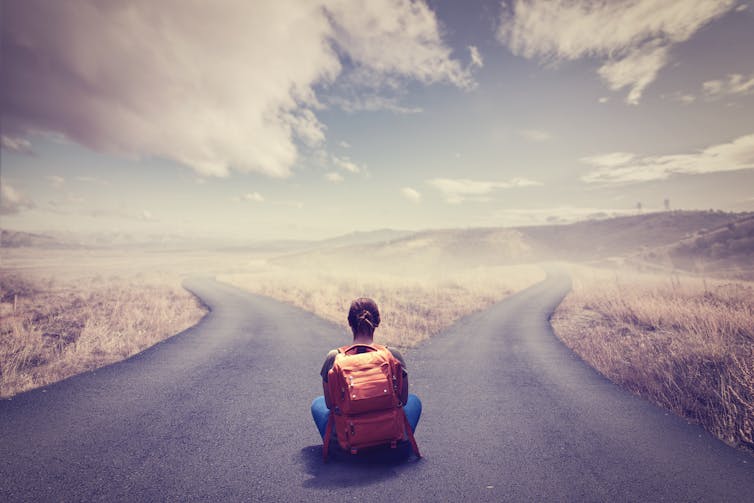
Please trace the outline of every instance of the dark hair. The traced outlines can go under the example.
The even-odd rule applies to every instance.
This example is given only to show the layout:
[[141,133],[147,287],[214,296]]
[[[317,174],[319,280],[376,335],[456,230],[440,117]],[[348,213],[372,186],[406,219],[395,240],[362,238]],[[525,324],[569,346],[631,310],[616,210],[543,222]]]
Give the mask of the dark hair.
[[348,318],[349,325],[352,329],[354,333],[362,331],[372,332],[380,323],[380,314],[376,303],[372,299],[366,298],[359,298],[352,301],[349,311]]

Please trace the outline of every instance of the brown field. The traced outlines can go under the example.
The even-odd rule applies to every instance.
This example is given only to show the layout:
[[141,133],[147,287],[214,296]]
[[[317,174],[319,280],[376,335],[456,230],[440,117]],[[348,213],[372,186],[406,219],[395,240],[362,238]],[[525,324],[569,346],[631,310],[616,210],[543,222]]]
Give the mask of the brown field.
[[197,323],[206,312],[197,300],[174,282],[136,278],[110,278],[105,281],[94,278],[80,278],[76,281],[63,281],[47,278],[31,279],[3,269],[0,285],[0,397],[8,397],[20,392],[49,384],[126,358]]
[[[181,271],[193,271],[200,275],[208,273],[206,256],[198,253],[167,254],[140,251],[82,250],[48,250],[32,248],[2,249],[2,264],[0,268],[0,397],[8,397],[20,392],[49,384],[126,358],[197,323],[207,311],[192,295],[181,288]],[[221,263],[238,263],[238,257],[219,257]]]
[[754,283],[742,281],[725,281],[666,274],[652,275],[581,268],[574,268],[574,289],[557,310],[551,322],[559,337],[588,363],[614,382],[702,426],[726,443],[754,451]]
[[382,322],[376,334],[379,342],[401,347],[409,347],[441,331],[466,314],[481,310],[509,295],[544,279],[544,273],[539,267],[531,265],[481,267],[430,272],[415,270],[398,274],[376,271],[371,265],[360,269],[341,267],[337,269],[305,268],[294,269],[269,266],[261,268],[255,272],[221,275],[218,279],[251,291],[287,302],[348,328],[346,319],[351,300],[364,295],[373,298],[380,308]]
[[7,397],[124,359],[195,324],[207,311],[196,299],[180,287],[181,279],[188,275],[208,275],[265,295],[292,303],[344,326],[350,300],[359,296],[372,296],[380,303],[383,319],[378,335],[382,342],[398,346],[410,346],[438,332],[466,314],[485,308],[494,302],[543,278],[544,274],[537,266],[487,267],[405,273],[352,270],[270,265],[265,254],[246,252],[175,252],[92,250],[47,250],[26,248],[3,250],[0,274],[0,396]]

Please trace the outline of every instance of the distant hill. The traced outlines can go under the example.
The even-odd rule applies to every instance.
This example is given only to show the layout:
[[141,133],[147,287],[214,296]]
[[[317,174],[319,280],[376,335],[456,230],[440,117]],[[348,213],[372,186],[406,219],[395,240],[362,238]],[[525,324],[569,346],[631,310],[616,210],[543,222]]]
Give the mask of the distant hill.
[[691,235],[665,246],[647,250],[638,255],[639,260],[692,271],[729,273],[734,276],[754,279],[754,215],[748,215],[726,222],[721,226],[700,229]]
[[412,233],[379,242],[365,243],[349,246],[325,247],[277,258],[273,262],[281,265],[299,267],[337,269],[347,268],[396,273],[410,270],[413,274],[422,269],[430,272],[439,268],[468,267],[479,265],[494,265],[525,261],[530,251],[528,246],[523,242],[521,233],[514,229],[503,228],[479,229],[457,229],[424,231]]
[[358,231],[333,238],[318,241],[314,244],[319,247],[334,247],[360,245],[375,243],[380,243],[395,240],[415,234],[415,231],[405,231],[389,229],[380,229],[373,231]]
[[209,238],[165,235],[136,238],[127,234],[97,234],[86,236],[36,234],[3,230],[0,245],[6,247],[67,248],[77,247],[116,248],[144,247],[168,251],[176,249],[228,249],[275,256],[271,261],[286,266],[313,268],[347,268],[396,273],[425,270],[430,275],[443,268],[501,265],[548,260],[565,260],[579,262],[596,262],[612,259],[627,260],[647,267],[674,268],[710,272],[728,270],[738,277],[750,273],[754,279],[754,213],[727,213],[719,211],[667,211],[586,221],[570,224],[504,228],[482,228],[406,231],[388,229],[366,232],[357,232],[319,241],[240,241],[223,243]]
[[743,214],[735,214],[716,211],[667,211],[597,220],[584,221],[566,225],[553,225],[519,228],[528,243],[537,251],[541,258],[556,258],[580,261],[599,259],[636,253],[644,249],[669,245],[691,236],[698,232],[723,226],[740,218]]
[[357,232],[323,240],[255,240],[252,235],[245,239],[241,237],[227,238],[219,238],[172,234],[133,234],[125,232],[99,232],[77,233],[67,232],[35,233],[7,230],[2,230],[2,239],[0,246],[8,248],[26,247],[43,248],[68,248],[127,249],[135,248],[144,249],[190,249],[246,251],[254,253],[282,254],[316,249],[376,243],[409,235],[413,231],[383,229],[375,231]]
[[[396,272],[408,269],[414,271],[421,268],[431,271],[443,267],[474,267],[480,265],[499,265],[546,260],[566,260],[580,262],[599,261],[615,257],[640,257],[644,260],[652,260],[648,254],[655,249],[655,257],[693,255],[704,248],[700,246],[690,251],[683,243],[717,229],[716,237],[709,236],[709,256],[721,254],[720,243],[711,250],[718,237],[726,237],[725,252],[744,260],[749,246],[748,222],[754,218],[754,214],[735,214],[716,211],[669,211],[578,222],[573,224],[506,228],[487,228],[428,230],[369,243],[347,245],[334,241],[339,246],[329,246],[324,241],[319,248],[276,258],[274,262],[288,266],[334,268],[365,268]],[[688,263],[678,260],[675,267],[688,268]],[[734,225],[735,232],[729,230],[730,225]],[[699,254],[703,260],[707,255]]]

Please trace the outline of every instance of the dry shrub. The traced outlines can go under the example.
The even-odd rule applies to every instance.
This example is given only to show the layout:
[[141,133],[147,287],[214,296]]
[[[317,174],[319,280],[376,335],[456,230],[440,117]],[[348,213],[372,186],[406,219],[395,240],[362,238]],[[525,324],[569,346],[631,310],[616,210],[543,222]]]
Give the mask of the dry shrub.
[[444,329],[466,314],[481,310],[509,295],[544,279],[544,272],[536,266],[483,267],[450,271],[438,271],[434,274],[421,273],[401,274],[382,273],[366,265],[362,270],[337,270],[285,269],[271,266],[251,273],[223,275],[219,279],[251,291],[290,303],[343,326],[347,330],[347,315],[351,300],[364,296],[374,298],[380,309],[382,321],[377,333],[380,342],[401,347],[410,347]]
[[84,371],[91,370],[126,358],[197,323],[206,311],[195,298],[175,284],[143,281],[138,279],[124,280],[110,278],[106,281],[90,278],[58,284],[53,280],[32,280],[4,270],[0,282],[0,396],[5,397],[54,382]]
[[574,276],[574,289],[557,310],[552,321],[556,334],[589,364],[613,381],[702,426],[728,444],[754,449],[754,285],[747,282],[716,281],[690,277],[628,274],[580,269]]

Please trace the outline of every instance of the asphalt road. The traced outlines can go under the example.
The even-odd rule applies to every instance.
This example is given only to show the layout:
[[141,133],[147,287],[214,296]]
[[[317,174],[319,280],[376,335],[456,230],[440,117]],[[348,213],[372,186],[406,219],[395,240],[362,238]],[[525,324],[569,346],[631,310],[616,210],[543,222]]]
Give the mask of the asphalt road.
[[309,413],[310,400],[322,391],[317,372],[328,349],[349,341],[343,330],[304,311],[209,280],[193,280],[187,284],[213,311],[197,326],[130,359],[0,403],[0,501],[161,501],[166,500],[331,501],[754,501],[754,459],[718,442],[700,429],[618,389],[589,368],[555,339],[546,320],[570,286],[567,276],[552,272],[547,280],[459,323],[413,350],[405,351],[413,389],[424,401],[424,414],[415,435],[425,459],[350,461],[341,456],[323,465],[319,439]]

